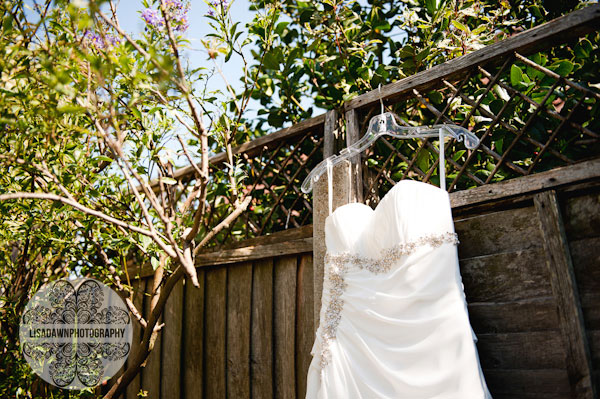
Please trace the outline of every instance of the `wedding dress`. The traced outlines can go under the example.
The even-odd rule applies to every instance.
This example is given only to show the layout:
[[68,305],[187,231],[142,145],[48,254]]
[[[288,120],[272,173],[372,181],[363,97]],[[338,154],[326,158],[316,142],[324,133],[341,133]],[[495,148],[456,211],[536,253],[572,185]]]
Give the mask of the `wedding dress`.
[[[339,207],[327,217],[325,224],[326,245],[325,274],[319,325],[312,351],[313,358],[309,368],[307,380],[307,399],[324,398],[491,399],[482,373],[475,344],[476,338],[470,326],[457,255],[458,240],[454,230],[448,191],[423,182],[402,180],[382,199],[375,210],[364,204],[352,203]],[[332,173],[328,173],[330,193]]]

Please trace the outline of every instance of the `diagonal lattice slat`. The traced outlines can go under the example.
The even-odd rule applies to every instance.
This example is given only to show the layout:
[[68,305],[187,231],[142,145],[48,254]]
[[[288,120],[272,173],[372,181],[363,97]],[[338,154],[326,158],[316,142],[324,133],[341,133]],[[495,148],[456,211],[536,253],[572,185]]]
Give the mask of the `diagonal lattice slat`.
[[[445,145],[447,191],[459,190],[543,171],[600,155],[600,120],[598,116],[600,95],[590,84],[596,83],[591,73],[587,72],[598,60],[598,36],[595,32],[581,39],[594,44],[595,53],[587,58],[577,59],[573,57],[574,45],[557,47],[548,51],[527,56],[515,52],[495,66],[477,65],[462,79],[455,82],[442,78],[435,90],[422,91],[414,87],[404,102],[387,106],[400,117],[399,124],[417,126],[450,123],[465,127],[480,137],[480,146],[474,150],[468,150],[451,138]],[[398,180],[412,178],[439,185],[439,149],[435,139],[424,138],[420,140],[379,140],[371,151],[363,157],[364,199],[373,206]],[[361,130],[365,130],[369,119],[376,111],[374,107],[363,112],[365,116]]]

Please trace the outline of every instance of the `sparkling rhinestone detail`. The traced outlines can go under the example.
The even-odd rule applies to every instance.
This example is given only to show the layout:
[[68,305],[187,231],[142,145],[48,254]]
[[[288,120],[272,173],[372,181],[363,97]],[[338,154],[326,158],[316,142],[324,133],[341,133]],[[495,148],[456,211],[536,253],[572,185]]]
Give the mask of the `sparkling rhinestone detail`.
[[445,243],[459,245],[458,234],[450,232],[440,234],[433,234],[420,237],[416,240],[399,244],[393,247],[385,249],[381,257],[377,258],[362,257],[355,254],[347,253],[332,254],[328,253],[325,256],[325,263],[327,272],[325,277],[328,281],[329,287],[329,302],[324,315],[323,325],[321,331],[321,342],[320,365],[322,369],[329,363],[331,356],[329,346],[336,336],[336,331],[341,319],[341,313],[344,303],[341,297],[347,286],[343,276],[350,266],[355,266],[361,269],[365,269],[375,274],[380,274],[388,272],[392,266],[400,257],[410,254],[419,246],[429,245],[434,248],[438,247]]

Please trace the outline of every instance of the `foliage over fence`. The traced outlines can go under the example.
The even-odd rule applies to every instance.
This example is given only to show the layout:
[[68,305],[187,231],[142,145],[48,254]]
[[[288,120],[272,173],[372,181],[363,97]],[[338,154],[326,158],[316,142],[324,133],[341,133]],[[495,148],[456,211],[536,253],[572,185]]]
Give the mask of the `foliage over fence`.
[[[446,149],[446,175],[449,182],[448,191],[459,190],[548,170],[600,155],[600,89],[597,85],[597,71],[600,53],[598,32],[594,32],[578,40],[558,45],[545,52],[539,52],[526,57],[518,53],[505,59],[500,66],[477,65],[464,79],[454,82],[443,80],[439,88],[423,93],[415,89],[406,101],[390,107],[409,125],[425,125],[441,123],[455,123],[467,128],[480,137],[481,145],[472,152],[453,140]],[[409,177],[439,185],[438,166],[439,150],[428,140],[422,142],[401,140],[393,141],[383,139],[364,159],[367,171],[365,175],[367,196],[372,200],[384,193],[399,180]],[[372,109],[360,119],[364,122],[379,109]]]
[[[448,191],[460,190],[547,170],[600,155],[600,98],[597,75],[600,53],[600,34],[593,32],[565,43],[558,43],[546,50],[525,56],[518,53],[508,56],[494,65],[474,65],[468,75],[461,79],[439,80],[432,90],[421,91],[412,86],[399,98],[385,105],[398,115],[401,123],[414,126],[442,123],[460,124],[475,133],[482,142],[476,150],[468,150],[453,140],[445,145]],[[256,189],[251,209],[226,231],[215,238],[215,245],[311,223],[310,196],[300,193],[299,186],[315,163],[322,159],[322,127],[313,127],[298,135],[294,135],[284,141],[276,139],[270,148],[264,148],[260,153],[242,154],[246,160],[245,169],[249,177],[245,190]],[[400,179],[411,178],[439,185],[438,148],[431,140],[400,140],[382,138],[363,155],[363,183],[366,202],[373,205]],[[378,105],[359,110],[360,133],[366,130],[370,117],[381,111]],[[218,196],[214,196],[213,202],[218,204]],[[422,79],[427,81],[427,72]]]

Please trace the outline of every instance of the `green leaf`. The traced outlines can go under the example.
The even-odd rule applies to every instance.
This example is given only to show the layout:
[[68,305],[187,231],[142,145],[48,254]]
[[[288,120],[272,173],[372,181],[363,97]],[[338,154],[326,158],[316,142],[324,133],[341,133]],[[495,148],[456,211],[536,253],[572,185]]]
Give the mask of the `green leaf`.
[[177,180],[173,179],[174,178],[165,177],[161,177],[160,179],[164,184],[171,185],[177,184]]
[[151,260],[151,264],[154,271],[160,266],[160,263],[158,259],[154,257],[152,257]]
[[575,46],[574,53],[577,58],[588,58],[593,49],[593,47],[591,43],[588,39],[584,38],[582,39],[581,39],[579,43]]
[[437,91],[434,91],[427,94],[428,99],[434,104],[438,105],[442,103],[443,99],[443,97],[441,93]]
[[469,28],[461,23],[455,20],[453,20],[452,23],[454,26],[460,30],[465,32],[468,33],[470,32]]
[[572,71],[574,66],[573,63],[567,60],[563,60],[554,63],[548,68],[561,76],[566,76]]
[[523,79],[523,73],[521,69],[516,65],[513,64],[511,67],[510,76],[511,84],[514,86],[518,86],[522,83]]
[[80,106],[69,104],[58,107],[57,106],[57,111],[61,112],[62,113],[66,113],[70,114],[79,113],[85,111],[85,108]]
[[429,168],[429,154],[428,150],[424,149],[419,152],[416,162],[417,165],[422,171],[427,172]]
[[95,158],[97,159],[95,160],[107,162],[112,162],[113,160],[113,159],[109,157],[104,155],[101,155]]
[[152,240],[150,237],[143,235],[140,238],[140,245],[144,251],[147,251],[149,247],[152,242]]

